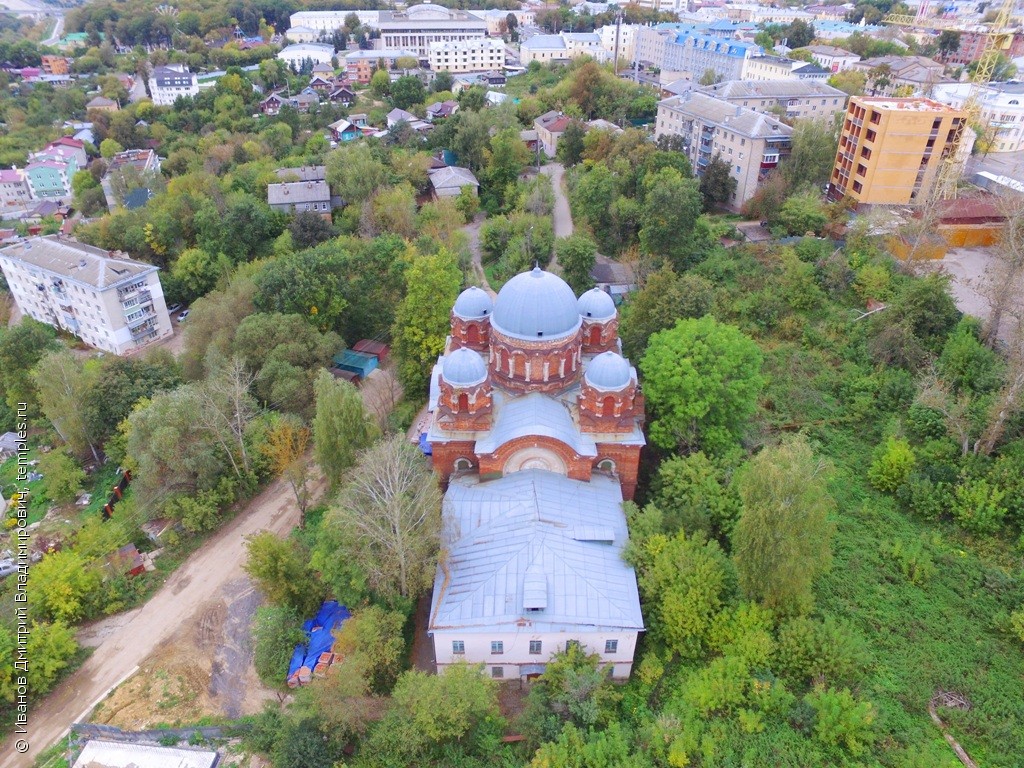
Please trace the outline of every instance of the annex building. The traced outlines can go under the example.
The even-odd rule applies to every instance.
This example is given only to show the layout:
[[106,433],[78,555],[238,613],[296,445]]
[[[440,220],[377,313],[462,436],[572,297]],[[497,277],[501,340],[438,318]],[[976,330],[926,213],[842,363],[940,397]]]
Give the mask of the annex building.
[[435,468],[446,491],[443,506],[446,554],[435,577],[429,627],[439,672],[460,660],[485,664],[491,678],[526,678],[542,674],[551,655],[575,643],[600,656],[618,679],[630,675],[637,636],[644,630],[635,573],[620,557],[629,537],[622,502],[634,496],[643,432],[644,404],[634,368],[620,354],[616,308],[609,294],[594,288],[578,298],[561,278],[537,268],[506,282],[495,300],[474,286],[460,294],[451,313],[451,333],[431,377],[431,421],[427,435]]

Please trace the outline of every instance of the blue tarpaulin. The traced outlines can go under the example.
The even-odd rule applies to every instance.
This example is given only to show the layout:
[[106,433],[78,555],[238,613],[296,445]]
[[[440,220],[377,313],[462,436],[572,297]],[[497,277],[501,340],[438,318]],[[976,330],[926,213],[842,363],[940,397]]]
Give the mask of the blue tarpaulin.
[[288,670],[288,679],[292,678],[303,666],[313,671],[321,654],[330,651],[334,640],[333,631],[351,616],[348,609],[334,601],[325,601],[317,615],[311,620],[304,622],[303,628],[307,636],[307,644],[296,646]]
[[421,433],[419,439],[419,447],[422,453],[428,456],[432,455],[432,448],[430,444],[427,439],[427,433]]

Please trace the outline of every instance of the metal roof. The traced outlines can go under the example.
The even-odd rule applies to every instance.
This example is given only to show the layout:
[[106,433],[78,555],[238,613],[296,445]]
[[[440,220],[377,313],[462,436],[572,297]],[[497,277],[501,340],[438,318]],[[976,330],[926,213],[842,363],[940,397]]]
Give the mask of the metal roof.
[[437,190],[449,188],[460,188],[467,186],[479,187],[479,183],[474,175],[469,169],[455,166],[449,166],[428,172],[431,185]]
[[[497,414],[490,432],[476,442],[475,450],[476,454],[489,454],[515,438],[527,436],[541,436],[553,438],[571,447],[581,456],[597,457],[597,449],[593,438],[580,432],[572,417],[566,404],[561,401],[540,393],[531,393],[526,395],[514,397],[497,405]],[[494,400],[505,400],[501,393],[495,392]]]
[[[612,478],[597,474],[587,483],[542,470],[525,470],[484,483],[474,475],[453,478],[445,497],[443,509],[448,535],[446,563],[438,568],[433,595],[430,629],[477,629],[487,632],[505,626],[531,626],[537,631],[592,629],[644,629],[635,573],[620,557],[628,536],[619,483]],[[574,534],[585,528],[604,529],[600,536],[613,536],[613,541],[576,538]]]
[[331,196],[328,184],[324,181],[299,181],[293,182],[268,185],[268,204],[273,205],[298,204],[313,202],[324,202],[329,201]]
[[217,751],[112,742],[93,739],[88,741],[75,763],[73,768],[212,768],[217,764],[218,755]]
[[109,252],[56,235],[47,235],[23,241],[0,250],[0,256],[30,265],[71,280],[97,288],[107,288],[158,270],[155,266],[114,255],[120,252]]
[[561,338],[575,333],[581,323],[575,294],[566,282],[552,273],[536,267],[531,271],[518,274],[505,283],[498,293],[492,318],[492,327],[504,334],[518,339],[531,340]]

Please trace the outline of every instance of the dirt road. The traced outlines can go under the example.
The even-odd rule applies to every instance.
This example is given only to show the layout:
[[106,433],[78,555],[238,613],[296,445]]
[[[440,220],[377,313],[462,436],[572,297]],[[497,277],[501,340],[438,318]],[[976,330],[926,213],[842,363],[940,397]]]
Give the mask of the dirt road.
[[[0,768],[29,766],[39,754],[65,734],[71,724],[84,716],[115,687],[127,678],[155,649],[174,635],[179,626],[192,618],[198,608],[244,574],[241,568],[245,558],[245,537],[265,529],[285,536],[298,522],[298,510],[288,484],[279,480],[254,499],[244,511],[189,558],[145,605],[131,612],[111,618],[89,628],[83,640],[97,648],[85,664],[30,713],[27,740],[31,747],[26,754],[17,754],[11,738],[0,749]],[[324,481],[318,478],[314,487],[314,498],[324,490]]]

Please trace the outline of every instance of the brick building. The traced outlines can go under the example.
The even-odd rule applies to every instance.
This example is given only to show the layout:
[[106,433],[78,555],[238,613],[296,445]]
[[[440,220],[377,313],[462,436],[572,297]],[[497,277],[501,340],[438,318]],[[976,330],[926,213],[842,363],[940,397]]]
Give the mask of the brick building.
[[629,676],[637,636],[643,629],[634,571],[619,556],[628,538],[622,502],[635,492],[643,432],[644,404],[634,367],[619,354],[618,315],[610,295],[596,288],[577,299],[566,282],[537,267],[508,281],[494,302],[486,292],[474,286],[461,293],[451,313],[451,335],[431,379],[431,423],[427,435],[435,469],[447,491],[443,509],[447,529],[457,533],[436,575],[430,626],[439,671],[460,659],[488,665],[492,678],[540,675],[549,656],[574,641],[599,654],[616,678]]

